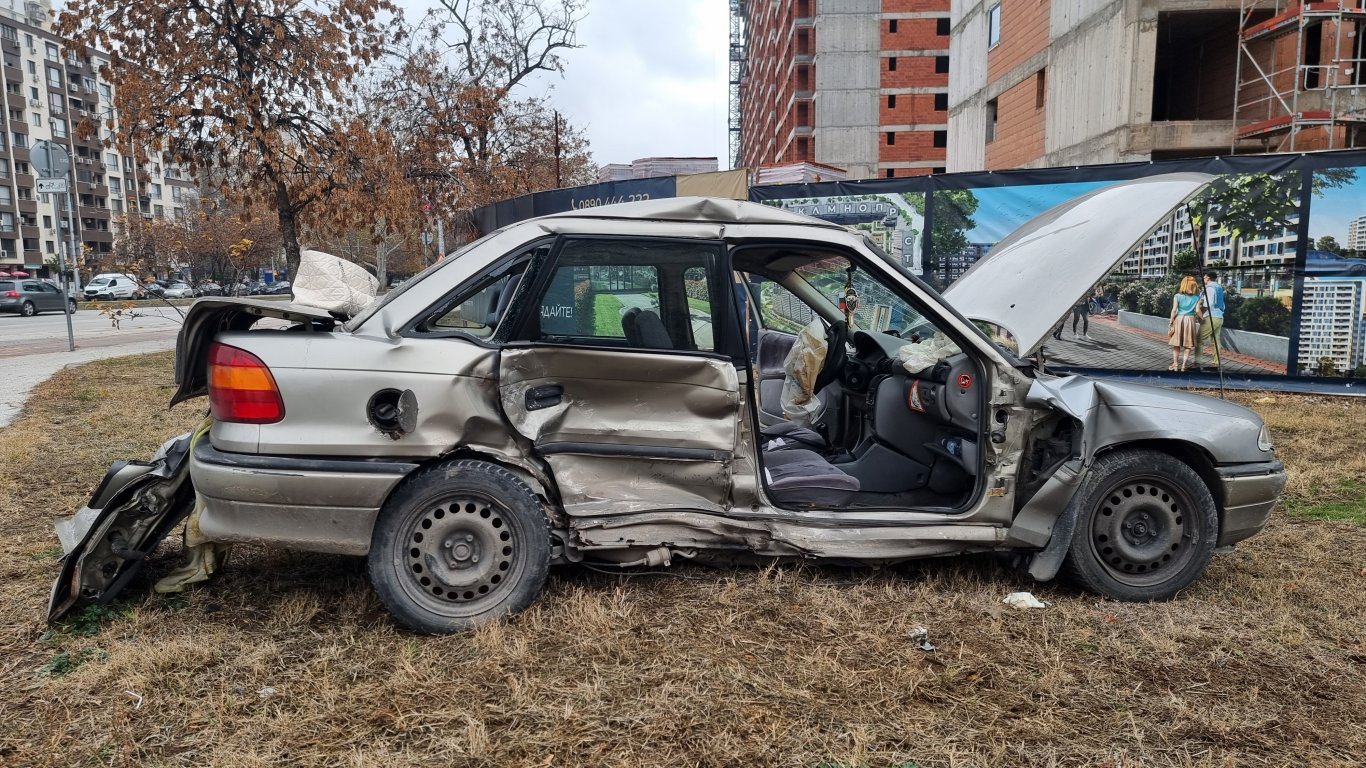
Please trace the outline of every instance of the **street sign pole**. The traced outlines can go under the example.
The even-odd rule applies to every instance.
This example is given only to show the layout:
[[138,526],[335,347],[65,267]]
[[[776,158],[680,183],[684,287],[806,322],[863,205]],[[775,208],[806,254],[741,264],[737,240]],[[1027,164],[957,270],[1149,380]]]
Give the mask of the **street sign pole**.
[[[34,141],[30,154],[30,161],[38,177],[35,185],[37,192],[51,194],[55,200],[59,192],[64,194],[70,228],[70,241],[74,246],[75,236],[73,212],[67,176],[69,171],[74,176],[66,150],[61,146],[46,140]],[[58,253],[58,263],[62,296],[68,300],[64,305],[69,351],[75,352],[72,314],[69,310],[71,296],[63,249],[59,242]],[[73,266],[76,262],[76,251],[70,250]]]

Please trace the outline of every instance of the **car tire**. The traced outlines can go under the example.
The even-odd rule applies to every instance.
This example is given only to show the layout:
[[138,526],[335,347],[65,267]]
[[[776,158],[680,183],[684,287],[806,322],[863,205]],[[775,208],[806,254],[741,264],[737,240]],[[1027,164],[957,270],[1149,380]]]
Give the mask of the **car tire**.
[[457,460],[429,466],[409,475],[386,502],[377,519],[368,556],[368,570],[373,587],[384,606],[403,625],[422,634],[445,634],[467,630],[525,609],[540,594],[548,574],[552,547],[547,518],[539,499],[525,483],[506,468],[482,460]]
[[77,301],[74,299],[68,299],[67,306],[67,314],[75,314],[77,310]]
[[35,305],[31,301],[26,301],[22,303],[20,310],[20,314],[25,317],[32,317],[38,314],[38,311]]
[[1170,600],[1201,576],[1211,559],[1219,530],[1218,512],[1208,487],[1192,467],[1171,455],[1151,450],[1125,449],[1100,456],[1070,503],[1078,506],[1076,526],[1064,568],[1070,579],[1089,591],[1122,601],[1140,602]]

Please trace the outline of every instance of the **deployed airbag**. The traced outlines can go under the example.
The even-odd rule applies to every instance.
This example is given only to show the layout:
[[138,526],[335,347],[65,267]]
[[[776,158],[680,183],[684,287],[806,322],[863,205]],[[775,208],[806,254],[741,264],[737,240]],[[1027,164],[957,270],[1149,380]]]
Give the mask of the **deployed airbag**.
[[359,265],[320,251],[304,250],[300,256],[300,267],[292,286],[295,303],[350,317],[358,314],[375,299],[378,289],[378,280]]

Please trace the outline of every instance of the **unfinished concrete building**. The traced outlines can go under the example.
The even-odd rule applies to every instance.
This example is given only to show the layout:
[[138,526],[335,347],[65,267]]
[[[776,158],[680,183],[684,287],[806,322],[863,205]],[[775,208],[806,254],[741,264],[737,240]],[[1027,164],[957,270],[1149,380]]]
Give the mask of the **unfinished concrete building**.
[[1291,5],[1283,0],[953,0],[952,19],[948,170],[952,171],[1073,165],[1228,154],[1355,147],[1366,141],[1357,136],[1364,106],[1358,95],[1363,51],[1357,28],[1366,0]]
[[918,175],[944,170],[947,140],[949,0],[731,0],[731,110],[732,164],[756,169],[776,164],[819,163],[843,168],[851,179]]

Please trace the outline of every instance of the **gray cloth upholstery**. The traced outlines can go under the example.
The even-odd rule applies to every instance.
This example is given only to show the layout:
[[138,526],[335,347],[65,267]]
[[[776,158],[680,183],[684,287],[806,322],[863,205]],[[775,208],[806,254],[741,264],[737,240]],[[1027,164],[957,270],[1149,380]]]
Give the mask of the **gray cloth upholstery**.
[[782,422],[768,426],[762,427],[760,431],[763,451],[776,451],[796,449],[805,449],[823,453],[828,447],[826,441],[819,433],[812,429],[792,422]]
[[630,346],[652,349],[666,349],[673,350],[675,346],[658,314],[651,310],[643,310],[634,306],[622,316],[623,332]]
[[839,507],[848,504],[861,487],[858,479],[843,472],[812,451],[795,449],[763,453],[765,483],[773,500],[782,505]]

